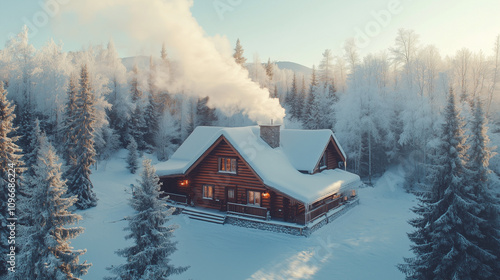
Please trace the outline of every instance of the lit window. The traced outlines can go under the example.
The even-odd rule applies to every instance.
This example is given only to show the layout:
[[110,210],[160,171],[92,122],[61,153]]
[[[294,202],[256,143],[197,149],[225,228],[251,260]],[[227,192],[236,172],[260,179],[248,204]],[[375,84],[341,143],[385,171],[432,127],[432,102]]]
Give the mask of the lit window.
[[326,153],[324,153],[321,158],[319,165],[319,168],[322,169],[327,167],[327,157]]
[[213,199],[214,195],[213,188],[213,186],[209,185],[203,185],[203,198],[206,199]]
[[248,191],[248,204],[250,204],[260,206],[261,202],[261,193],[259,192],[252,191]]
[[236,174],[237,165],[236,160],[235,158],[228,158],[223,157],[219,158],[219,172],[225,173],[229,173]]

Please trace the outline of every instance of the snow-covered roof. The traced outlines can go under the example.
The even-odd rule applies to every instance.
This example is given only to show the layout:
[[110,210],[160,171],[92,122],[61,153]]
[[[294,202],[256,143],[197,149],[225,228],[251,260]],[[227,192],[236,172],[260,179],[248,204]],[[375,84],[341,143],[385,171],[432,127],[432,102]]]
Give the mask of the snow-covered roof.
[[260,138],[260,130],[258,126],[228,128],[224,127],[201,127],[196,128],[172,156],[170,160],[156,165],[158,176],[179,175],[185,174],[190,167],[223,135],[262,180],[266,185],[307,204],[327,196],[341,191],[347,188],[357,188],[361,183],[359,176],[340,169],[326,170],[312,175],[299,172],[298,170],[312,171],[316,165],[331,137],[336,138],[330,130],[292,130],[282,129],[280,137],[280,147],[273,149],[265,141]]
[[[331,130],[324,129],[320,130],[308,130],[286,129],[281,129],[280,145],[292,165],[299,171],[306,171],[310,173],[313,173],[323,152],[332,136],[337,144],[339,144]],[[344,158],[346,157],[341,147],[338,146]]]

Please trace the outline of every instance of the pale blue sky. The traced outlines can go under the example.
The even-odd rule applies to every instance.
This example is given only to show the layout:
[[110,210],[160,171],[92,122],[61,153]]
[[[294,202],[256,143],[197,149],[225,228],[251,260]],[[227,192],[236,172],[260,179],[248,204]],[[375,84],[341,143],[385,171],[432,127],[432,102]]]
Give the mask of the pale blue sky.
[[[342,53],[341,46],[346,38],[353,37],[361,38],[363,42],[360,52],[364,55],[368,53],[384,50],[393,45],[397,30],[401,28],[414,29],[420,36],[421,44],[435,44],[440,50],[442,55],[453,54],[463,46],[475,51],[482,49],[486,54],[490,54],[495,36],[500,33],[500,0],[467,1],[445,0],[441,1],[383,0],[366,1],[356,0],[346,1],[300,0],[195,0],[192,10],[193,15],[208,35],[212,36],[217,34],[226,36],[232,45],[239,37],[245,50],[245,55],[250,62],[256,52],[264,62],[269,57],[273,60],[288,60],[311,66],[318,63],[324,50],[331,49],[335,55]],[[59,26],[55,29],[54,22],[49,14],[49,23],[40,27],[30,40],[38,49],[52,37],[56,42],[63,41],[65,50],[78,50],[89,43],[105,43],[110,35],[103,24],[103,34],[85,34],[85,29],[60,32],[64,27],[64,21],[58,22]],[[3,46],[9,34],[18,33],[26,22],[33,22],[36,15],[45,14],[39,1],[28,0],[4,1],[0,5],[0,42]],[[120,55],[127,56],[142,54],[148,55],[152,47],[130,48],[136,42],[129,42],[125,34],[111,34],[115,39]],[[80,1],[78,0],[50,0],[55,2]],[[43,15],[37,20],[44,20]]]

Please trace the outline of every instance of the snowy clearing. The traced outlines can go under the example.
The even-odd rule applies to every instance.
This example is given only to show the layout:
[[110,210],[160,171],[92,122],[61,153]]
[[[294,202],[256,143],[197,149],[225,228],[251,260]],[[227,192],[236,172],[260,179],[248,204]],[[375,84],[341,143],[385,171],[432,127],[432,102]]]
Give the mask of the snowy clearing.
[[[374,188],[368,187],[359,190],[360,204],[339,218],[315,232],[309,238],[293,236],[227,225],[218,225],[189,219],[184,215],[175,216],[171,221],[179,225],[179,229],[175,233],[178,251],[172,255],[173,263],[180,266],[191,265],[187,272],[170,279],[268,279],[401,279],[403,276],[394,265],[401,262],[403,256],[410,256],[409,247],[410,243],[406,235],[412,228],[405,222],[414,215],[409,209],[415,204],[415,197],[404,192],[401,187],[403,181],[402,172],[397,168],[392,168],[377,181]],[[110,160],[102,163],[91,177],[99,200],[97,207],[79,212],[84,218],[81,224],[86,228],[85,232],[71,243],[76,248],[85,248],[89,251],[81,258],[94,264],[83,279],[101,279],[110,273],[104,268],[125,261],[113,253],[118,249],[130,245],[124,238],[126,232],[122,230],[127,224],[122,218],[133,213],[126,200],[130,197],[130,186],[138,176],[129,173],[125,167],[126,150],[122,150]]]

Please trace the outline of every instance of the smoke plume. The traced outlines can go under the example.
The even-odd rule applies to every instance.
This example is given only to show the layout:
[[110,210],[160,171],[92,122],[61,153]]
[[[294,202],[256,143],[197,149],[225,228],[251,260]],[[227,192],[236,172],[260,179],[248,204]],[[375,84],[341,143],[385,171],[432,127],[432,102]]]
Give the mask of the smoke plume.
[[61,9],[60,20],[65,20],[58,25],[92,34],[97,38],[104,36],[95,33],[104,33],[108,36],[124,36],[133,41],[154,44],[160,48],[164,41],[168,50],[180,64],[179,74],[180,78],[174,85],[166,83],[159,84],[169,91],[183,89],[185,93],[201,97],[210,96],[210,106],[215,106],[228,114],[237,107],[243,110],[253,121],[262,122],[267,122],[271,119],[280,122],[285,114],[277,99],[270,99],[268,89],[263,89],[249,79],[247,71],[235,63],[229,50],[227,39],[220,36],[212,37],[207,36],[190,12],[192,1],[186,0],[87,0],[85,1],[71,1]]

